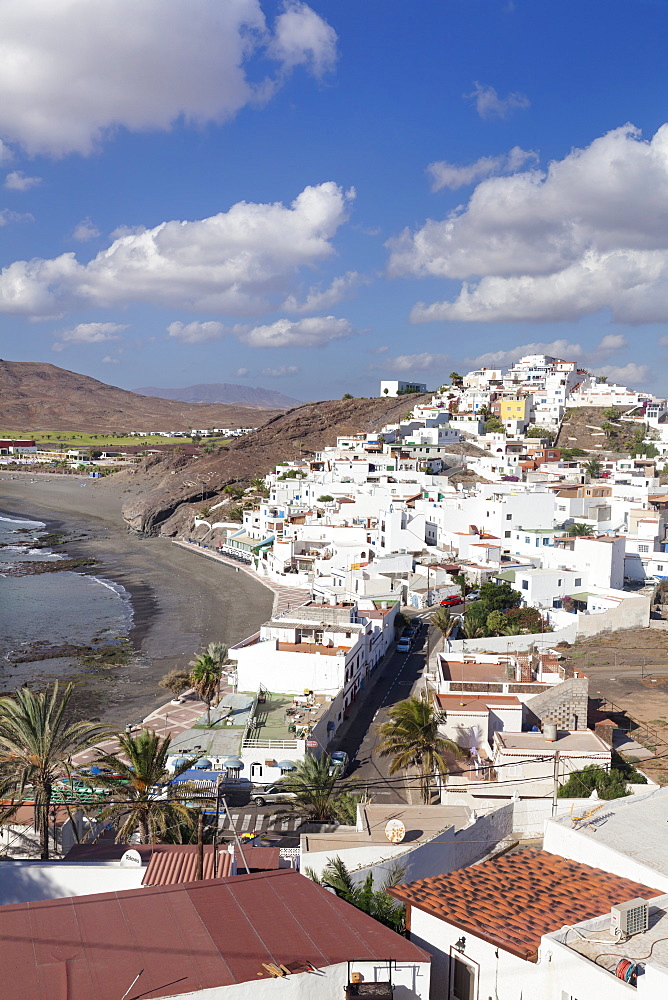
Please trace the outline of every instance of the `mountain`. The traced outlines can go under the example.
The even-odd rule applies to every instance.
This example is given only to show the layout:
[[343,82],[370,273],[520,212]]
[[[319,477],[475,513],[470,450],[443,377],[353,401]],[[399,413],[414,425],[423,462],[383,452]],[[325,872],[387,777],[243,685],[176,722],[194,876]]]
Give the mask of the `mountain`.
[[0,433],[16,432],[29,433],[48,430],[59,431],[118,432],[134,430],[188,430],[195,428],[257,426],[274,415],[275,411],[243,405],[206,405],[175,401],[140,395],[46,363],[0,361]]
[[[119,473],[113,479],[124,484],[133,496],[124,503],[123,516],[128,527],[136,533],[174,535],[192,533],[193,502],[200,506],[203,499],[215,504],[231,497],[224,492],[225,486],[249,487],[255,477],[263,477],[280,462],[312,458],[315,452],[336,442],[337,437],[360,432],[377,431],[386,424],[400,422],[409,407],[431,400],[432,394],[404,397],[370,398],[311,402],[273,417],[252,432],[209,454],[189,460],[182,456],[152,457],[136,468],[138,474]],[[187,477],[171,474],[180,467],[187,468]]]
[[136,390],[139,394],[155,397],[192,403],[221,404],[233,404],[275,409],[288,409],[301,405],[301,401],[284,395],[279,392],[258,387],[251,387],[227,383],[213,383],[193,385],[181,388],[167,388],[143,387]]

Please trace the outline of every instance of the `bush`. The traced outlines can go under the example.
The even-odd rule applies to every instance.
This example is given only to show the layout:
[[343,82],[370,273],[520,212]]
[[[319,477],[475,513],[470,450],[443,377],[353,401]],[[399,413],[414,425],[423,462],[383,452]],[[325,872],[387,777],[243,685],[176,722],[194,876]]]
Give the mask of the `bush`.
[[589,765],[581,770],[571,773],[568,779],[558,790],[558,798],[588,798],[595,789],[601,800],[610,800],[629,795],[626,785],[628,780],[623,772],[615,768],[606,771],[594,765]]
[[170,691],[177,697],[186,690],[191,687],[190,674],[188,671],[173,669],[161,678],[159,682],[159,686]]

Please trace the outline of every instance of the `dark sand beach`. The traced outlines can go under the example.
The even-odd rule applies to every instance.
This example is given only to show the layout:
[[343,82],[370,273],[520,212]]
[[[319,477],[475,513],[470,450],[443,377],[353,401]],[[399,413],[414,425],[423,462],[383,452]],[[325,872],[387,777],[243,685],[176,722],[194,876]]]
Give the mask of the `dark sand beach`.
[[[138,722],[170,696],[157,683],[164,674],[175,667],[186,669],[193,654],[210,641],[219,640],[231,644],[254,632],[271,614],[273,596],[270,591],[243,573],[175,546],[166,538],[139,538],[126,531],[120,512],[126,487],[109,479],[98,482],[75,476],[21,474],[19,478],[0,480],[0,511],[46,521],[48,531],[62,532],[70,537],[64,548],[68,556],[97,559],[97,563],[89,572],[123,586],[131,595],[134,617],[130,638],[137,655],[130,665],[84,672],[74,661],[49,661],[55,675],[75,677],[82,684],[77,693],[86,713],[118,725]],[[46,663],[22,664],[21,682],[29,668],[39,677]],[[30,639],[28,622],[26,639]]]

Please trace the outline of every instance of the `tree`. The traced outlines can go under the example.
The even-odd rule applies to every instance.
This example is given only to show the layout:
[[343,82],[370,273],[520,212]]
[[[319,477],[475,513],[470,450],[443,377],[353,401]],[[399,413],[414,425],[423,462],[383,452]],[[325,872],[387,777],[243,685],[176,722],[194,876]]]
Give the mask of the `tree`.
[[388,894],[387,890],[402,881],[405,875],[405,866],[396,864],[391,867],[379,889],[374,888],[373,874],[369,873],[363,883],[355,883],[345,863],[338,856],[329,860],[319,878],[312,869],[306,869],[307,876],[318,884],[333,889],[339,897],[399,933],[405,931],[405,906],[398,904]]
[[348,393],[344,393],[342,397],[342,400],[346,400],[353,399],[353,398],[352,394]]
[[506,634],[507,624],[506,615],[504,611],[496,610],[489,613],[486,620],[486,625],[491,634],[501,635]]
[[491,634],[487,624],[488,617],[490,613],[488,607],[480,600],[471,603],[468,607],[464,616],[462,627],[462,631],[467,639],[485,638]]
[[190,663],[192,668],[190,675],[190,681],[200,698],[207,704],[207,726],[211,726],[210,710],[219,689],[222,672],[222,667],[215,657],[206,651],[196,656]]
[[542,427],[534,426],[527,431],[525,436],[528,438],[538,438],[547,440],[551,444],[555,438],[555,433],[552,431]]
[[615,434],[617,429],[614,425],[607,421],[601,422],[601,430],[605,431],[606,438],[610,438]]
[[567,526],[566,535],[570,537],[584,537],[593,535],[595,533],[591,525],[575,522]]
[[[138,830],[140,844],[153,843],[171,830],[192,829],[196,815],[185,803],[184,790],[177,792],[170,785],[172,778],[181,774],[191,766],[191,760],[177,767],[171,775],[166,766],[172,736],[161,737],[153,731],[142,729],[136,737],[131,734],[117,735],[117,752],[100,754],[97,764],[113,773],[113,777],[96,774],[91,780],[98,786],[106,787],[113,792],[113,800],[101,810],[100,820],[113,822],[117,829],[116,842],[128,841]],[[181,834],[177,833],[180,842]]]
[[463,383],[463,378],[458,372],[452,371],[449,376],[451,384],[460,387]]
[[331,502],[334,500],[333,496],[329,495],[328,493],[317,498],[317,502],[322,503],[326,503]]
[[163,676],[159,682],[159,686],[171,692],[177,698],[186,690],[191,686],[190,672],[183,670],[173,669]]
[[505,612],[505,629],[504,634],[510,635],[529,634],[535,634],[550,630],[546,628],[543,618],[539,609],[534,607],[521,607],[509,609]]
[[613,408],[607,408],[602,411],[604,417],[608,420],[616,420],[619,418],[619,414],[617,410]]
[[487,581],[480,586],[480,600],[486,607],[488,611],[497,610],[504,610],[508,608],[517,607],[521,601],[521,595],[517,590],[513,589],[509,583],[505,582],[498,584],[491,581]]
[[448,637],[454,626],[454,620],[446,607],[440,607],[429,617],[429,624],[440,631],[444,638]]
[[504,432],[504,426],[501,420],[494,416],[493,416],[484,422],[484,429],[485,433],[489,433]]
[[386,397],[389,393],[389,390],[386,386],[383,391],[384,395],[386,395]]
[[70,777],[72,771],[71,756],[90,747],[110,734],[109,729],[101,724],[84,721],[72,721],[68,716],[68,707],[74,688],[70,683],[61,694],[58,681],[50,691],[35,693],[23,687],[13,695],[0,698],[0,766],[20,804],[27,787],[32,786],[35,803],[35,830],[40,834],[41,858],[47,861],[49,857],[48,832],[49,812],[56,782]]
[[600,460],[594,457],[587,461],[584,466],[585,470],[591,479],[595,479],[600,478],[602,470],[602,464]]
[[436,711],[426,699],[412,697],[391,707],[388,711],[389,720],[376,728],[382,740],[375,751],[380,757],[391,757],[390,775],[413,768],[418,770],[423,802],[427,805],[430,795],[430,782],[436,772],[445,775],[448,771],[445,754],[449,752],[460,758],[462,752],[455,742],[441,737],[438,728],[445,718],[443,713]]
[[305,818],[314,822],[326,822],[339,821],[336,792],[338,776],[336,770],[330,775],[330,755],[324,754],[319,758],[309,754],[297,763],[295,770],[282,778],[279,785],[287,792],[293,793],[292,807]]

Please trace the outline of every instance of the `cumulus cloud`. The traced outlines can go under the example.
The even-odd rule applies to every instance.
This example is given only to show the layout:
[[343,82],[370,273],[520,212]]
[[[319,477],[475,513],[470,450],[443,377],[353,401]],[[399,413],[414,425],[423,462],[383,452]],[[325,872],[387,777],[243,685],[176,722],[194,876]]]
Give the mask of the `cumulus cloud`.
[[176,320],[167,327],[169,337],[173,338],[183,343],[200,343],[218,340],[234,332],[234,328],[217,321],[193,322],[186,324]]
[[81,242],[85,242],[89,240],[94,239],[100,236],[100,232],[89,217],[87,217],[80,221],[74,229],[72,235],[74,239]]
[[578,360],[583,357],[584,351],[581,345],[568,342],[564,339],[558,339],[548,343],[542,343],[538,342],[519,345],[509,349],[485,353],[469,360],[473,367],[507,368],[511,366],[521,358],[527,355],[542,354],[566,360]]
[[239,202],[220,214],[199,221],[167,221],[151,229],[122,236],[84,265],[70,252],[49,260],[16,261],[0,272],[0,311],[40,317],[57,316],[74,307],[110,307],[139,302],[197,312],[228,313],[234,315],[255,315],[274,310],[291,290],[300,268],[314,266],[334,254],[331,240],[347,217],[347,206],[355,192],[344,193],[335,183],[329,182],[305,188],[290,205]]
[[610,365],[597,368],[595,372],[598,375],[605,376],[610,383],[626,385],[632,387],[639,383],[644,383],[648,381],[650,374],[650,368],[646,365],[640,365],[633,363],[629,363],[624,366],[614,366]]
[[102,363],[107,364],[120,364],[120,359],[114,357],[109,355],[102,358]]
[[628,342],[625,336],[616,334],[609,334],[604,336],[597,346],[597,351],[606,352],[619,350],[628,346]]
[[58,332],[59,341],[53,344],[53,350],[62,351],[68,344],[91,344],[120,339],[118,334],[127,329],[128,325],[109,322],[94,322],[79,324],[72,328]]
[[432,176],[432,191],[436,192],[444,188],[455,190],[461,187],[478,181],[485,177],[516,172],[528,163],[535,162],[539,159],[535,151],[526,151],[515,145],[508,153],[497,156],[485,156],[468,165],[458,166],[447,161],[437,161],[428,165],[427,172]]
[[271,324],[254,327],[243,334],[241,339],[251,347],[314,347],[323,346],[330,341],[351,336],[355,331],[348,320],[327,316],[325,317],[311,317],[293,321],[286,319],[280,319]]
[[[287,0],[272,27],[267,25],[260,0],[199,0],[194,11],[191,0],[141,0],[108,0],[104,3],[73,3],[69,0],[9,0],[0,8],[0,136],[33,154],[63,155],[71,152],[90,153],[101,139],[120,126],[133,131],[169,129],[178,119],[196,125],[227,120],[242,107],[268,99],[293,67],[302,66],[318,78],[335,64],[337,36],[331,27],[304,3]],[[261,67],[254,67],[255,84],[250,79],[249,62],[268,59],[264,80]]]
[[35,176],[28,176],[20,171],[12,171],[5,177],[4,186],[6,189],[21,192],[27,191],[41,184],[43,178]]
[[475,80],[473,91],[469,94],[462,95],[467,99],[473,100],[478,114],[482,119],[489,120],[495,118],[506,119],[515,109],[527,109],[530,105],[530,101],[525,94],[518,92],[509,93],[505,98],[501,98],[495,88],[491,86],[485,86]]
[[412,313],[412,321],[449,320],[502,322],[517,321],[570,321],[608,308],[616,321],[632,323],[660,322],[668,320],[668,125],[663,125],[650,141],[643,141],[637,128],[627,125],[594,140],[588,148],[572,150],[563,160],[552,162],[545,173],[534,170],[483,180],[475,189],[467,205],[451,213],[442,221],[429,220],[415,233],[407,231],[390,243],[389,273],[462,279],[461,289],[455,300],[416,305]]
[[299,373],[301,369],[297,366],[291,365],[285,365],[272,368],[266,368],[262,370],[262,375],[270,377],[283,377]]
[[356,272],[351,271],[334,279],[328,288],[323,290],[317,286],[311,286],[302,302],[297,295],[289,295],[280,307],[286,311],[296,313],[306,313],[328,308],[338,303],[352,290],[362,284],[364,279]]
[[408,373],[416,371],[422,371],[436,367],[448,363],[449,359],[448,355],[431,353],[420,353],[411,355],[403,355],[385,360],[381,366],[374,365],[370,367],[374,370],[390,371],[400,373]]
[[235,372],[235,377],[244,377],[249,375],[250,371],[249,369],[244,367],[239,367]]

